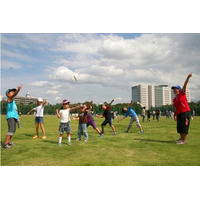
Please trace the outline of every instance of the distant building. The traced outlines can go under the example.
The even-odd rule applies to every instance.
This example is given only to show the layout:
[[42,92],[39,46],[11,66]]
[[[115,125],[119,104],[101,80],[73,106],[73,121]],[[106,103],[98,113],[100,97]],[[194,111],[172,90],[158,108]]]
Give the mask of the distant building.
[[[27,105],[31,103],[32,104],[37,104],[37,101],[38,97],[32,97],[31,98],[30,93],[27,93],[25,97],[16,96],[15,99],[16,104],[21,103],[25,105]],[[3,102],[7,101],[7,97],[5,97],[2,99],[2,103]]]
[[[174,91],[170,89],[172,88],[167,86],[169,85],[162,85],[156,86],[152,85],[140,84],[141,85],[134,86],[130,89],[132,89],[132,98],[135,102],[139,102],[141,105],[146,107],[146,109],[149,109],[151,107],[160,107],[164,105],[169,105],[173,104],[173,99],[175,96],[173,92]],[[189,103],[190,101],[190,90],[187,90],[186,93],[187,99]]]
[[149,107],[148,100],[148,85],[140,85],[132,87],[132,98],[135,102],[139,102],[142,106]]

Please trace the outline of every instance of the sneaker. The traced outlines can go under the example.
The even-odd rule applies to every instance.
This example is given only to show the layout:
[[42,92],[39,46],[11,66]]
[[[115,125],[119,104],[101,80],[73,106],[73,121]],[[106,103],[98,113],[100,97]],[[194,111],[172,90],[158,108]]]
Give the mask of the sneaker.
[[39,135],[36,135],[32,138],[34,139],[39,138]]
[[88,139],[83,140],[86,142],[88,142]]
[[185,142],[181,140],[176,143],[179,145],[185,144]]
[[103,134],[100,134],[101,139],[103,136]]
[[7,144],[4,144],[4,148],[8,149],[12,149],[12,147]]
[[114,131],[113,135],[117,135],[116,131],[115,133]]
[[76,141],[81,141],[81,138],[77,138]]
[[42,139],[46,139],[46,136],[44,135],[43,134]]
[[58,143],[58,146],[62,146],[62,143]]
[[128,133],[128,131],[126,131],[123,133]]
[[71,142],[68,142],[68,146],[71,146]]
[[139,132],[142,134],[144,134],[144,131]]
[[8,145],[11,146],[16,146],[16,144],[12,142],[9,142]]
[[176,139],[176,142],[180,142],[181,140],[181,139],[180,137],[177,141]]

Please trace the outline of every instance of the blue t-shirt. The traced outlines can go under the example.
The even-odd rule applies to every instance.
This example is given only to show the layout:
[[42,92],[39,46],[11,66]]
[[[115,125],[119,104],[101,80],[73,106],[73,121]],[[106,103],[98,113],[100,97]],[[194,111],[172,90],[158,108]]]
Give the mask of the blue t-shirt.
[[18,112],[16,104],[14,100],[12,102],[8,102],[7,105],[7,114],[6,119],[13,118],[18,119]]
[[129,106],[125,115],[125,117],[126,117],[130,116],[131,118],[137,116],[137,115],[134,110],[130,107]]

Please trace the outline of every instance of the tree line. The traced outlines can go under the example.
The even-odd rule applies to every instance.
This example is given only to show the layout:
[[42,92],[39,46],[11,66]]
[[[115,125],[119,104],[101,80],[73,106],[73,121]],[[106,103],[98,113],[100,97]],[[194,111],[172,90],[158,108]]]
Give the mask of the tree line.
[[[22,103],[17,103],[18,111],[19,112],[23,115],[25,115],[33,108],[37,106],[37,104],[29,103],[31,104],[25,105]],[[44,114],[49,115],[55,115],[56,113],[56,109],[61,109],[61,104],[58,104],[58,103],[54,105],[48,103],[45,107],[44,112]],[[118,113],[116,114],[119,115],[123,115],[122,108],[124,107],[128,107],[130,103],[120,103],[111,106],[111,111]],[[191,109],[191,111],[195,110],[196,115],[200,115],[200,101],[196,102],[198,103],[191,102],[189,105]],[[166,112],[167,111],[174,111],[174,109],[173,105],[166,105],[159,108],[164,116]],[[93,112],[96,114],[102,114],[103,112],[102,108],[101,110],[101,105],[96,104],[92,104],[93,108]],[[140,115],[142,112],[142,108],[140,104],[134,103],[133,103],[132,107],[137,114]],[[1,102],[1,114],[6,114],[7,107],[7,103],[5,102]],[[84,102],[82,103],[70,104],[70,107],[73,107],[82,104],[89,104],[89,102]],[[156,109],[157,108],[152,107],[149,109],[152,113],[152,111]],[[77,113],[78,111],[76,110],[74,111],[70,112],[72,113]],[[109,103],[105,102],[103,103],[106,105]]]

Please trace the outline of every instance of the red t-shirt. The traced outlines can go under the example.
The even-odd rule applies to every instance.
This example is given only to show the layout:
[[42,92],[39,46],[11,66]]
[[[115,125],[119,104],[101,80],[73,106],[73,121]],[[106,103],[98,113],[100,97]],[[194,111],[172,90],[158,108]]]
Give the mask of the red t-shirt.
[[182,91],[174,98],[173,103],[173,104],[176,109],[176,114],[179,114],[184,112],[191,111],[190,109],[187,101],[186,94]]

